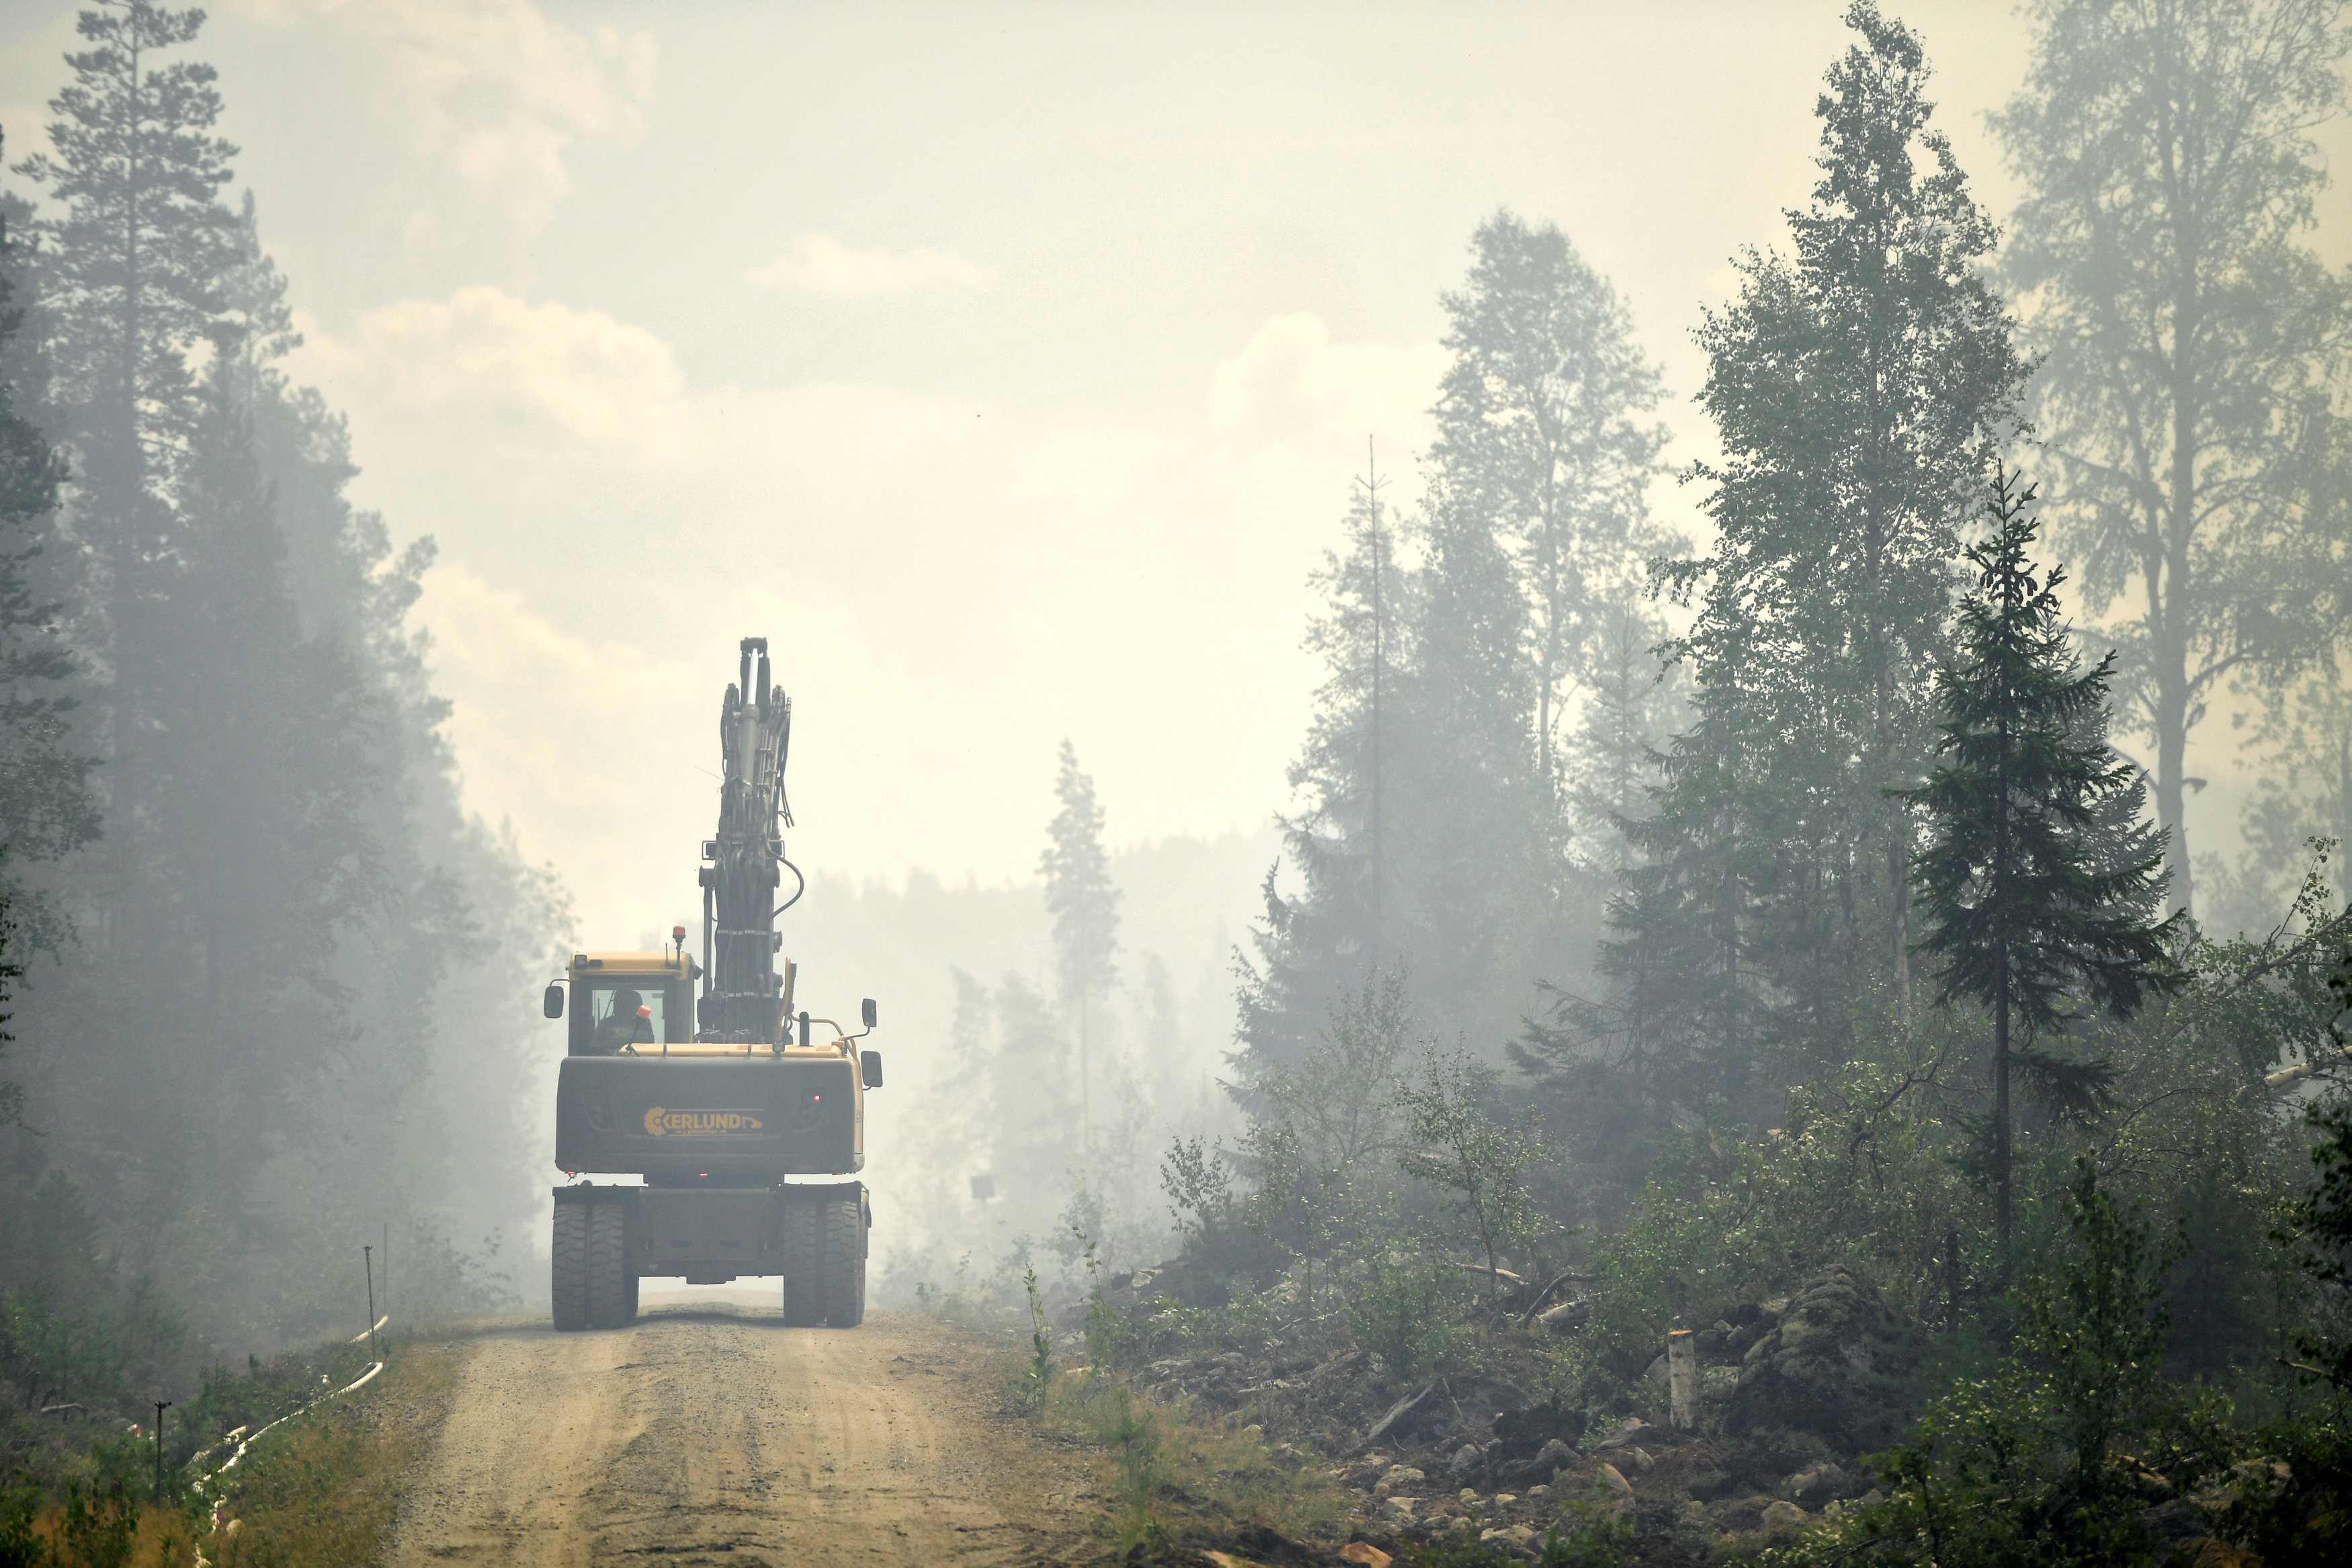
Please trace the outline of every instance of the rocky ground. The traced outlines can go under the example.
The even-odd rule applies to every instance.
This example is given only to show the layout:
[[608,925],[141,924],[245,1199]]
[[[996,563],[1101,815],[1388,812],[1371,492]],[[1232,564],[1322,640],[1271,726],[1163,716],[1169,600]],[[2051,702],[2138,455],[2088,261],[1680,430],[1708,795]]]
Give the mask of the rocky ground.
[[[1283,1459],[1322,1469],[1353,1501],[1351,1559],[1370,1564],[1469,1530],[1503,1555],[1535,1562],[1548,1531],[1590,1519],[1628,1528],[1627,1561],[1696,1564],[1753,1552],[1880,1497],[1864,1457],[1896,1441],[1916,1404],[1922,1333],[1890,1311],[1865,1278],[1832,1270],[1787,1297],[1744,1305],[1696,1330],[1702,1400],[1689,1430],[1668,1423],[1664,1349],[1629,1402],[1643,1414],[1568,1406],[1543,1393],[1560,1335],[1583,1326],[1584,1304],[1574,1297],[1487,1318],[1475,1353],[1457,1359],[1481,1370],[1402,1378],[1372,1354],[1346,1345],[1334,1319],[1304,1320],[1268,1334],[1149,1360],[1131,1375],[1139,1393],[1255,1425]],[[1108,1299],[1137,1326],[1151,1322],[1157,1280],[1146,1271],[1116,1280]],[[2193,1536],[2196,1521],[2184,1516],[2173,1534]]]

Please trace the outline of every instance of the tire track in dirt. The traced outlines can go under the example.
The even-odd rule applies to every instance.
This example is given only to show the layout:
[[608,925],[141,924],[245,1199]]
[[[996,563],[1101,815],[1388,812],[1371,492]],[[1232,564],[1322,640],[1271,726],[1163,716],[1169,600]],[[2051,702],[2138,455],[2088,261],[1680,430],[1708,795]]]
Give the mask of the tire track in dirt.
[[653,1312],[622,1331],[559,1334],[542,1325],[491,1331],[471,1341],[457,1395],[433,1448],[412,1476],[386,1560],[399,1566],[493,1562],[547,1568],[662,1562],[684,1564],[1013,1564],[1057,1560],[1084,1548],[1087,1519],[1069,1501],[1089,1484],[1076,1464],[995,1411],[986,1385],[987,1351],[924,1318],[877,1313],[858,1331],[785,1328],[777,1315],[699,1308]]

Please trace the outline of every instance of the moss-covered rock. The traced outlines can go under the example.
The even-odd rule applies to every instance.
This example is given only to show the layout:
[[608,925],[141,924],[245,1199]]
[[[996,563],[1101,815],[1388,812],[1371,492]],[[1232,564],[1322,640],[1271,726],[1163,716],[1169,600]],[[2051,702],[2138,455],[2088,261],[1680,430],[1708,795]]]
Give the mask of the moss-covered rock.
[[1853,1451],[1884,1446],[1897,1437],[1916,1403],[1917,1330],[1891,1312],[1870,1280],[1849,1270],[1835,1270],[1807,1283],[1747,1350],[1727,1413],[1735,1430],[1770,1426],[1816,1432]]

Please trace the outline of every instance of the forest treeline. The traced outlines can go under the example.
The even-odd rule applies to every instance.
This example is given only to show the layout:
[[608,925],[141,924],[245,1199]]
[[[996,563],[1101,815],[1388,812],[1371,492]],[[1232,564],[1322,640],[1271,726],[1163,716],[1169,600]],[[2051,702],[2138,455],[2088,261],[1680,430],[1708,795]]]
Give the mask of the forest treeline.
[[199,54],[203,14],[134,2],[86,11],[44,136],[11,125],[0,291],[0,865],[10,1011],[0,1113],[0,1377],[16,1422],[50,1405],[100,1411],[190,1388],[212,1358],[364,1326],[366,1243],[405,1313],[478,1307],[505,1297],[533,1214],[523,1090],[531,989],[568,931],[562,889],[463,806],[423,637],[405,620],[434,551],[346,498],[355,471],[342,417],[283,368],[298,340],[252,196],[227,204],[237,150],[216,135],[221,89]]
[[[2032,4],[2031,68],[1990,125],[2022,196],[1997,223],[1937,121],[1922,37],[1864,0],[1818,95],[1818,181],[1696,327],[1715,456],[1668,468],[1661,373],[1641,352],[1627,306],[1556,226],[1503,210],[1476,228],[1463,285],[1443,297],[1450,356],[1411,507],[1368,465],[1323,570],[1307,642],[1325,672],[1239,984],[1230,1092],[1247,1127],[1230,1140],[1179,1136],[1158,1173],[1178,1243],[1157,1268],[1102,1205],[1133,1153],[1058,1138],[1078,1195],[1046,1240],[1090,1272],[1089,1350],[1149,1388],[1189,1393],[1350,1464],[1368,1444],[1427,1454],[1381,1476],[1381,1521],[1407,1544],[1451,1540],[1444,1493],[1516,1471],[1515,1489],[1669,1421],[1669,1333],[1702,1343],[1700,1445],[1593,1503],[1706,1556],[1774,1550],[1805,1561],[2139,1563],[2214,1532],[2291,1562],[2342,1548],[2347,1458],[2347,1183],[2352,1183],[2342,1016],[2352,834],[2352,279],[2315,252],[2320,130],[2344,114],[2347,18],[2334,0]],[[1074,893],[1065,911],[1063,1004],[1024,990],[1020,1022],[974,1057],[1048,1081],[1116,915]],[[2192,749],[2228,747],[2253,779],[2237,854],[2189,839]],[[1441,1560],[1607,1561],[1607,1531],[1550,1545],[1486,1531]],[[1650,509],[1664,479],[1698,497],[1708,537],[1679,538]]]

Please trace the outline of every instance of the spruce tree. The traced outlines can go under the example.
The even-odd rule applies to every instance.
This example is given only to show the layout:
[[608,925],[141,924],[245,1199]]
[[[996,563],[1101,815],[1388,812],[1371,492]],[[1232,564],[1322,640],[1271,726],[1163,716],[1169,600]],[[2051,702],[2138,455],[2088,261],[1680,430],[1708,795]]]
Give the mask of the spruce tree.
[[339,991],[331,963],[339,938],[387,903],[379,844],[365,814],[385,782],[368,749],[378,719],[349,660],[333,643],[304,637],[286,572],[286,543],[276,516],[276,496],[257,453],[251,392],[255,383],[238,331],[218,329],[177,497],[184,530],[181,566],[160,609],[175,658],[160,685],[168,717],[149,744],[159,788],[154,852],[159,866],[180,867],[186,920],[203,957],[206,1009],[216,1016],[231,990],[248,1006],[256,994],[289,982],[323,999]]
[[1328,551],[1308,581],[1320,599],[1303,642],[1323,666],[1305,742],[1286,778],[1300,805],[1279,821],[1286,855],[1305,885],[1297,899],[1281,896],[1271,870],[1262,889],[1267,914],[1251,934],[1255,956],[1236,956],[1244,1068],[1276,1071],[1297,1065],[1331,1007],[1395,949],[1412,917],[1406,904],[1412,890],[1401,871],[1415,842],[1411,770],[1417,747],[1412,697],[1412,587],[1374,453],[1368,444],[1368,469],[1356,482],[1345,521],[1345,552]]
[[2028,1049],[2038,1035],[2061,1030],[2075,998],[2123,1017],[2182,982],[2168,952],[2181,917],[2154,922],[2164,883],[2162,841],[2138,814],[2143,790],[2137,768],[2106,744],[2106,712],[2116,653],[2081,670],[2058,601],[2063,569],[2038,575],[2032,555],[2039,527],[2029,512],[2036,495],[2003,472],[1995,474],[1985,509],[1993,533],[1966,551],[1979,580],[1960,605],[1955,661],[1937,674],[1938,763],[1924,785],[1904,795],[1927,818],[1927,841],[1914,859],[1914,879],[1932,927],[1918,950],[1938,963],[1938,1005],[1969,998],[1990,1010],[1993,1030],[1991,1152],[1997,1230],[2005,1249],[2011,1229],[2011,1073],[2020,1072],[2048,1099],[2079,1100],[2098,1085],[2100,1067]]
[[1080,770],[1073,744],[1065,738],[1059,751],[1055,791],[1059,810],[1048,828],[1048,844],[1040,860],[1047,908],[1053,918],[1061,1000],[1076,1017],[1081,1146],[1091,1142],[1090,1048],[1100,1021],[1103,1005],[1117,979],[1119,892],[1111,880],[1102,836],[1104,816],[1090,776]]
[[[12,745],[7,713],[78,726],[96,708],[100,731],[59,735],[45,773],[37,746],[0,757],[26,788],[79,781],[76,749],[102,751],[103,849],[40,873],[76,926],[54,972],[19,999],[17,1029],[50,1064],[35,1113],[47,1133],[17,1174],[81,1181],[120,1257],[163,1277],[206,1332],[306,1336],[343,1302],[315,1264],[355,1230],[391,1221],[419,1260],[536,1213],[528,1132],[512,1120],[545,1035],[529,998],[568,924],[560,884],[464,809],[421,633],[407,623],[432,542],[395,549],[384,519],[353,508],[343,492],[355,471],[341,417],[279,367],[292,337],[284,281],[262,247],[252,200],[235,216],[215,200],[233,151],[209,132],[220,106],[208,66],[165,57],[194,37],[202,16],[121,3],[87,14],[48,157],[23,165],[57,200],[44,222],[11,195],[0,208],[32,240],[5,256],[27,328],[0,344],[12,411],[39,419],[68,472],[58,516],[46,516],[41,450],[0,421],[0,754]],[[0,792],[15,877],[42,845],[86,839],[92,821],[39,813]],[[103,682],[78,715],[42,672],[65,669],[38,612],[57,599],[79,664]]]

